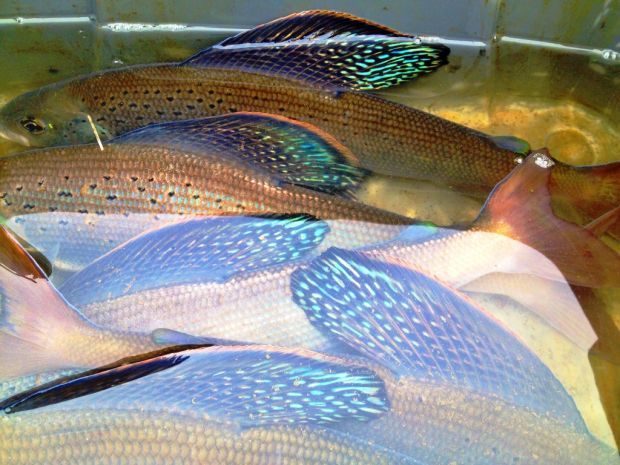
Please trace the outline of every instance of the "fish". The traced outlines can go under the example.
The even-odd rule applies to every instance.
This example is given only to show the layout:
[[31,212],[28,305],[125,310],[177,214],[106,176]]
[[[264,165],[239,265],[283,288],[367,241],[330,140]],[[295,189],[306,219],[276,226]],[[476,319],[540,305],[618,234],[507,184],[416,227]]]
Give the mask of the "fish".
[[[153,332],[158,342],[172,344],[190,343],[195,340],[187,335],[308,348],[337,354],[342,348],[316,330],[292,299],[290,281],[292,273],[306,262],[334,245],[359,251],[370,257],[421,270],[453,287],[464,291],[503,294],[518,301],[580,348],[590,348],[597,338],[572,291],[566,277],[550,259],[527,244],[530,232],[540,244],[545,244],[541,235],[547,234],[547,251],[593,250],[589,262],[583,265],[584,271],[600,266],[604,271],[589,271],[591,285],[597,286],[618,258],[614,250],[599,249],[599,240],[589,232],[551,216],[541,219],[540,210],[549,197],[545,192],[548,168],[540,168],[535,156],[528,159],[493,195],[487,206],[493,213],[481,213],[488,230],[469,229],[463,230],[440,229],[432,225],[415,225],[391,234],[397,239],[380,240],[369,245],[353,238],[351,224],[340,225],[341,220],[324,221],[320,227],[323,237],[302,260],[266,267],[256,263],[252,255],[237,254],[227,258],[226,274],[221,276],[211,261],[226,252],[210,246],[197,260],[195,251],[205,250],[204,243],[222,244],[219,233],[211,227],[213,219],[197,219],[192,222],[194,234],[189,234],[185,223],[173,224],[152,230],[119,246],[70,277],[59,288],[65,298],[93,321],[102,326],[127,331]],[[371,223],[356,223],[357,236],[371,238],[380,236],[374,229],[381,226]],[[518,197],[522,199],[519,214],[510,207],[511,215],[505,215],[494,206],[504,204],[507,190],[514,201],[505,205],[512,207]],[[522,242],[492,231],[510,228],[519,232]],[[161,259],[161,249],[167,250],[174,260]],[[568,266],[571,255],[559,255]],[[544,230],[533,227],[539,222],[550,229]],[[572,253],[573,260],[580,262],[583,258]],[[533,195],[540,203],[528,201]],[[549,307],[547,299],[553,299],[554,305]]]
[[305,311],[313,325],[359,354],[379,373],[379,367],[386,369],[382,374],[392,407],[386,414],[361,427],[354,425],[347,429],[354,435],[397,450],[424,463],[448,463],[456,457],[461,464],[584,464],[620,464],[618,453],[592,437],[572,399],[551,371],[508,329],[460,293],[421,272],[370,258],[359,252],[331,248],[306,267],[301,267],[292,274],[291,286],[295,302]]
[[134,353],[143,353],[162,348],[148,335],[105,330],[92,324],[67,302],[49,282],[40,267],[27,253],[19,243],[4,227],[0,226],[0,299],[2,303],[2,312],[0,322],[0,379],[70,367],[88,367],[113,361]]
[[[241,111],[278,114],[314,125],[331,134],[355,154],[363,167],[373,172],[400,177],[431,181],[483,199],[530,151],[529,143],[510,136],[490,136],[424,112],[392,102],[368,92],[394,83],[385,76],[393,76],[398,80],[401,72],[432,71],[445,64],[449,49],[437,43],[428,43],[361,19],[330,12],[312,11],[291,15],[230,38],[178,64],[133,67],[101,72],[50,85],[17,97],[0,110],[0,134],[25,145],[36,146],[95,141],[95,135],[105,139],[147,124]],[[620,204],[620,164],[577,167],[557,162],[550,184],[555,204],[575,207],[588,223]],[[381,53],[366,61],[363,46],[374,48],[376,41],[404,45],[407,52],[396,46],[395,56]],[[296,44],[309,42],[316,45],[309,47],[318,55],[300,61]],[[344,40],[344,49],[334,48],[333,41]],[[282,67],[281,61],[290,49],[293,54]],[[88,124],[87,114],[94,120],[95,130]],[[351,52],[350,48],[362,47],[360,53]],[[325,55],[334,56],[333,60],[322,61]],[[321,47],[324,38],[328,51]],[[337,77],[338,68],[345,72]]]
[[251,113],[238,113],[199,120],[165,123],[140,129],[107,142],[100,147],[96,144],[40,149],[2,158],[0,162],[0,213],[6,218],[24,214],[58,212],[92,213],[97,215],[133,213],[203,215],[280,213],[305,213],[327,219],[341,218],[390,224],[411,224],[411,219],[354,201],[348,194],[349,190],[363,179],[365,173],[354,166],[355,160],[350,151],[329,136],[307,125],[277,116]]
[[[303,92],[306,88],[320,100],[334,96],[334,90],[382,89],[430,73],[447,63],[448,48],[442,44],[425,42],[423,38],[406,34],[349,14],[318,10],[313,10],[290,15],[262,25],[216,44],[182,62],[132,66],[79,77],[47,86],[17,97],[2,108],[1,119],[3,136],[23,145],[39,147],[94,142],[97,137],[105,139],[151,123],[211,116],[240,110],[244,99],[238,100],[240,90],[246,87],[246,100],[264,101],[265,106],[287,106],[286,102],[271,94],[274,87],[283,89],[282,97],[290,96],[290,92]],[[235,82],[239,85],[237,89],[231,87]]]
[[300,460],[319,465],[398,465],[420,465],[417,460],[359,439],[338,429],[339,425],[354,422],[365,423],[385,413],[389,406],[382,381],[371,369],[356,366],[334,358],[304,351],[261,346],[222,346],[179,351],[118,366],[106,367],[79,375],[15,396],[0,403],[0,438],[3,445],[0,454],[1,463],[30,464],[68,461],[83,464],[98,463],[102,457],[124,463],[132,463],[137,459],[163,464],[209,463],[218,465],[252,463],[298,464]]

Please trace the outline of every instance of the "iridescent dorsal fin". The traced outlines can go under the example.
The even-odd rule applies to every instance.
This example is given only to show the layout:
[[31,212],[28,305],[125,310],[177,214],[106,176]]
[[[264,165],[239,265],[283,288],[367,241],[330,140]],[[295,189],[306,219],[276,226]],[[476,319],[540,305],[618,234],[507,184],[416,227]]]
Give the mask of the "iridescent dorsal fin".
[[332,90],[371,90],[389,87],[432,72],[447,63],[449,48],[437,43],[424,42],[422,38],[404,34],[381,25],[350,15],[336,12],[315,10],[298,13],[278,19],[232,37],[193,56],[180,65],[234,69],[284,77]]
[[395,374],[476,391],[480,393],[499,397],[514,404],[547,413],[581,427],[583,422],[571,398],[547,367],[512,333],[461,294],[418,271],[370,259],[360,253],[331,248],[304,268],[297,269],[292,275],[291,284],[294,301],[305,311],[310,321],[329,337],[335,338],[375,362],[391,369]]
[[226,158],[240,161],[289,183],[328,193],[350,193],[366,176],[367,172],[359,167],[359,162],[350,150],[337,141],[333,136],[310,124],[295,121],[282,116],[248,112],[239,112],[213,117],[152,125],[132,131],[114,139],[111,144],[135,144],[167,147],[197,154],[220,154]]
[[323,240],[329,231],[328,224],[307,215],[267,215],[254,217],[226,216],[190,219],[145,232],[114,249],[65,281],[60,288],[66,299],[78,308],[97,302],[155,288],[194,283],[222,282],[239,273],[250,272],[295,261],[312,252]]
[[136,361],[54,383],[8,399],[0,404],[7,414],[56,404],[65,411],[85,405],[118,408],[137,407],[144,411],[160,410],[187,411],[233,421],[243,427],[279,424],[331,424],[349,421],[368,421],[384,413],[390,407],[383,382],[372,370],[349,364],[339,359],[301,350],[275,348],[267,346],[233,346],[190,349]]

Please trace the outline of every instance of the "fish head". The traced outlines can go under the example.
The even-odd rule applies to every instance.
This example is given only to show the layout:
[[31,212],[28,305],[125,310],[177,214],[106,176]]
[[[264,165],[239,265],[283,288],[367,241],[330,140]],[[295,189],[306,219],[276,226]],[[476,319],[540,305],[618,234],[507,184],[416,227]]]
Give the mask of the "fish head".
[[0,136],[25,146],[34,147],[43,147],[93,142],[99,139],[109,139],[109,132],[92,120],[83,104],[70,93],[66,86],[52,84],[23,94],[16,97],[0,109]]

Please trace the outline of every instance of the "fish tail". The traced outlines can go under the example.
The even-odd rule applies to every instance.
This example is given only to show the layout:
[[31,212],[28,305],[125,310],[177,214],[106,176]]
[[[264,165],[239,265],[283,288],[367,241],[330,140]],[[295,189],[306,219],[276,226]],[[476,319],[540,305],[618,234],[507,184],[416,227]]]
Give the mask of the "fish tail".
[[[563,220],[556,216],[551,206],[550,190],[551,184],[551,174],[556,168],[556,162],[541,151],[536,151],[501,182],[493,190],[474,225],[477,229],[504,234],[533,247],[555,263],[570,284],[593,288],[620,286],[620,276],[614,271],[620,268],[620,256],[597,237],[601,230],[601,224],[609,228],[611,221],[607,218],[591,230]],[[558,163],[558,169],[563,170],[562,165]]]
[[[49,281],[39,265],[4,227],[0,227],[0,379],[5,379],[66,368],[87,367],[100,363],[110,362],[127,354],[128,346],[126,337],[113,338],[114,334],[102,331],[86,320],[78,311],[68,304]],[[145,344],[146,349],[151,348]]]

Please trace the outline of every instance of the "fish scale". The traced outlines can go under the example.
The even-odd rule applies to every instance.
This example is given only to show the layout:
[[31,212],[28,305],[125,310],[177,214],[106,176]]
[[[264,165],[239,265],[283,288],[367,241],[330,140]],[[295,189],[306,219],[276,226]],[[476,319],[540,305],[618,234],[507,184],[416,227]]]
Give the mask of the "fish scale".
[[161,213],[196,214],[272,213],[303,212],[327,219],[343,218],[390,224],[401,224],[411,222],[406,218],[346,199],[291,185],[284,185],[278,180],[248,168],[244,165],[217,155],[184,153],[170,148],[108,144],[102,152],[97,145],[51,149],[5,158],[0,161],[0,212],[8,217],[18,214],[57,211],[105,214]]
[[[452,183],[461,182],[466,176],[468,185],[493,186],[515,166],[515,153],[498,147],[491,139],[477,132],[426,113],[391,102],[369,94],[350,92],[331,92],[301,84],[289,79],[242,71],[170,65],[127,68],[101,74],[95,79],[84,79],[71,82],[63,90],[71,100],[79,99],[87,112],[114,136],[154,122],[186,119],[240,111],[262,112],[282,115],[316,125],[330,133],[360,157],[365,167],[378,172],[407,176],[411,158],[415,156],[415,177]],[[462,152],[476,154],[476,158],[465,157]]]
[[246,431],[238,430],[223,423],[178,412],[173,414],[98,409],[84,410],[68,414],[64,411],[44,413],[30,412],[10,417],[0,416],[0,436],[3,440],[3,446],[0,450],[0,463],[19,465],[31,465],[55,463],[106,464],[131,464],[156,463],[230,465],[253,465],[273,463],[295,465],[302,463],[309,465],[394,465],[404,463],[414,465],[415,461],[377,450],[364,442],[323,429],[285,427],[255,428]]

